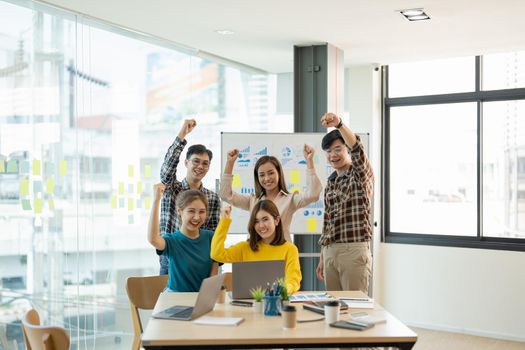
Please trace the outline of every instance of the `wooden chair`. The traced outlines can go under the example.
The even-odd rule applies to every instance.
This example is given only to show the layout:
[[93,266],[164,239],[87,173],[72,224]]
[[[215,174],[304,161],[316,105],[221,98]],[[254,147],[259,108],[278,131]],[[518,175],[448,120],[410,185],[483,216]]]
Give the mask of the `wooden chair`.
[[27,350],[65,350],[69,349],[70,343],[70,339],[68,333],[64,328],[51,326],[40,326],[40,318],[38,313],[35,309],[31,309],[26,312],[22,321],[22,330],[23,332],[25,345]]
[[126,284],[126,290],[130,304],[131,314],[134,332],[134,337],[132,345],[132,350],[136,350],[140,349],[142,345],[141,338],[143,331],[143,327],[140,318],[139,309],[149,310],[153,309],[160,294],[166,287],[168,275],[162,275],[158,276],[136,277],[128,277]]
[[232,291],[233,288],[232,283],[232,273],[230,272],[225,272],[224,275],[224,279],[223,284],[226,288],[227,291]]

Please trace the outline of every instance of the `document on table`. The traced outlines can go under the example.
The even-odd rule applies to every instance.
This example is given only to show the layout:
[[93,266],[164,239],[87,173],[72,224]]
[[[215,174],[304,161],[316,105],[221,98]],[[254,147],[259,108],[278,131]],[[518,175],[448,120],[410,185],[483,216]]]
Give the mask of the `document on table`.
[[207,316],[203,316],[193,321],[193,323],[201,325],[227,326],[236,326],[241,323],[244,319],[243,317],[221,317]]
[[344,297],[340,297],[339,300],[344,302],[344,303],[348,305],[349,308],[356,308],[373,309],[374,307],[374,299],[366,297],[364,298],[356,298]]

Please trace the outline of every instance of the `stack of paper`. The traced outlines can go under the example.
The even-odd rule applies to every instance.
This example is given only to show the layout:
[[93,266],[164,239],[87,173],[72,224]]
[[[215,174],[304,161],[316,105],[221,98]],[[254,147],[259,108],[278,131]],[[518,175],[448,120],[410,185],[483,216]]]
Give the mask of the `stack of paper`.
[[347,304],[349,308],[360,308],[373,309],[374,307],[374,299],[366,297],[362,298],[361,298],[340,297],[339,299]]
[[221,317],[207,316],[203,316],[193,321],[193,323],[201,325],[227,326],[236,326],[241,323],[244,319],[243,317]]

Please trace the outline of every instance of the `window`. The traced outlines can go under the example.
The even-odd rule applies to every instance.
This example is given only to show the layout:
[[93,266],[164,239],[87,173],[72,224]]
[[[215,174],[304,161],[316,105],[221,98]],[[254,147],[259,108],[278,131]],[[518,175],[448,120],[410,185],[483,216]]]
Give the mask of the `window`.
[[198,126],[189,137],[189,143],[201,143],[211,148],[215,155],[204,185],[213,189],[220,172],[220,131],[292,132],[293,128],[292,114],[277,114],[276,102],[277,77],[270,74],[257,74],[175,50],[172,43],[147,41],[135,34],[32,2],[31,9],[0,1],[0,267],[0,278],[3,305],[0,309],[0,339],[7,339],[7,349],[13,349],[24,342],[20,334],[4,337],[3,330],[10,327],[20,330],[18,322],[29,305],[37,307],[44,322],[65,327],[70,332],[73,348],[130,349],[133,334],[124,284],[128,276],[158,274],[158,258],[145,237],[152,197],[152,185],[159,181],[159,171],[166,151],[173,141],[184,119],[197,115]]
[[[385,136],[384,176],[385,180],[383,203],[386,242],[396,242],[496,249],[525,250],[525,92],[522,73],[525,69],[525,61],[521,52],[484,56],[387,66],[384,83],[388,84],[384,118]],[[438,79],[427,84],[427,75]]]

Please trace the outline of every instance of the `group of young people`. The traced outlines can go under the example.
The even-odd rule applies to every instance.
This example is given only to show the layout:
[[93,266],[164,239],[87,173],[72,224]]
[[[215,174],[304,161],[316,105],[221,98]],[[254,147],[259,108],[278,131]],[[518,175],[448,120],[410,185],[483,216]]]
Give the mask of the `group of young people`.
[[[322,189],[321,181],[317,175],[313,160],[315,148],[304,144],[303,152],[307,165],[306,189],[302,192],[288,192],[282,167],[278,159],[272,156],[265,156],[258,159],[254,168],[254,194],[242,195],[232,190],[233,168],[240,152],[236,149],[229,150],[221,183],[219,195],[203,186],[202,181],[209,169],[214,154],[203,145],[189,146],[184,162],[187,169],[186,178],[177,180],[176,173],[182,151],[187,144],[186,137],[197,125],[194,119],[185,120],[174,142],[169,148],[161,169],[161,183],[154,185],[154,197],[148,229],[148,239],[160,257],[160,274],[169,274],[167,290],[181,292],[197,292],[203,279],[218,273],[219,264],[244,261],[285,260],[285,281],[289,294],[299,290],[302,278],[297,247],[291,242],[290,227],[295,212],[319,199]],[[326,113],[320,120],[325,128],[336,127],[324,136],[321,145],[334,172],[328,177],[324,193],[325,214],[322,234],[320,239],[321,255],[316,273],[319,279],[324,280],[327,290],[361,290],[367,293],[371,267],[370,242],[372,238],[371,207],[374,175],[360,139],[342,121],[340,117],[332,113]],[[225,242],[232,219],[231,206],[250,211],[247,240],[225,248]],[[220,199],[230,204],[221,207]]]

